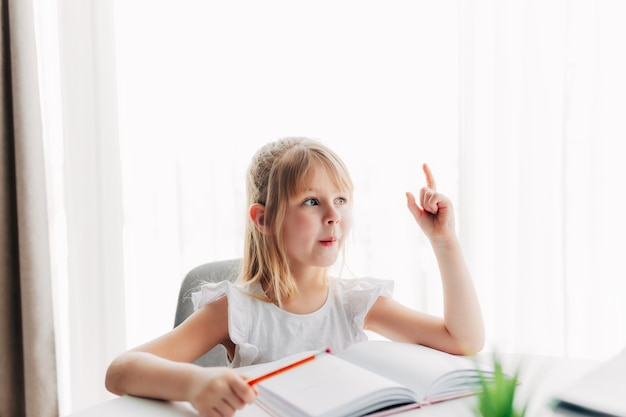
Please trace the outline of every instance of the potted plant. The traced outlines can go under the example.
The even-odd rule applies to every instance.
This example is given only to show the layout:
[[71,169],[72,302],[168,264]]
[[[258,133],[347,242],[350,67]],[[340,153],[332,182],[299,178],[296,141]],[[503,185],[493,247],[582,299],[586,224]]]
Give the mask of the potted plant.
[[474,414],[478,417],[524,417],[527,409],[527,404],[520,405],[516,398],[516,392],[519,385],[519,368],[512,376],[503,371],[502,363],[495,352],[492,360],[493,368],[493,372],[488,379],[481,371],[480,376],[480,391],[477,395],[477,403],[474,410]]

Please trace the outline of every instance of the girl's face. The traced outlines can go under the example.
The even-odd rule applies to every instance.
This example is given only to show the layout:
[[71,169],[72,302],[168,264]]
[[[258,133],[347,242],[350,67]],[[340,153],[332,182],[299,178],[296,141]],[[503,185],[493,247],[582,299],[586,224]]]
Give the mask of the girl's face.
[[350,195],[349,190],[341,190],[325,168],[313,167],[296,196],[290,200],[287,207],[283,226],[287,255],[292,268],[297,265],[327,267],[335,263],[351,227],[352,222],[351,203],[348,199]]

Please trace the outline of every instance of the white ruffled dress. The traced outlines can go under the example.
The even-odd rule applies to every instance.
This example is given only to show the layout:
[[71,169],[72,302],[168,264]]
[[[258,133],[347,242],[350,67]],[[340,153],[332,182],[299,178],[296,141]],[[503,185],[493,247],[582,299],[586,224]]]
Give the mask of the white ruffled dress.
[[393,286],[392,281],[369,278],[349,279],[329,278],[329,293],[326,301],[321,308],[311,314],[295,314],[282,310],[274,304],[262,301],[250,296],[241,288],[228,281],[205,284],[191,296],[195,310],[225,295],[228,297],[228,317],[229,335],[236,348],[231,367],[247,366],[276,360],[295,353],[326,348],[330,348],[333,353],[339,353],[352,344],[366,340],[367,336],[363,329],[364,319],[369,310],[379,296],[391,297]]

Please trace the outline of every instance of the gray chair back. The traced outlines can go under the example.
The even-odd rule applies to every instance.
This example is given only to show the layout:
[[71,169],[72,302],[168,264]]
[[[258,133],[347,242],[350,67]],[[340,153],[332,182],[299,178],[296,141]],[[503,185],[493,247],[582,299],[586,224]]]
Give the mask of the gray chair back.
[[[181,285],[179,292],[174,325],[174,328],[184,321],[187,317],[193,313],[193,304],[191,298],[191,293],[198,289],[203,283],[212,282],[219,282],[225,280],[233,281],[237,278],[241,264],[241,259],[232,259],[207,263],[196,267],[187,273]],[[214,348],[196,360],[195,363],[204,366],[227,366],[226,351],[222,345],[219,345]]]

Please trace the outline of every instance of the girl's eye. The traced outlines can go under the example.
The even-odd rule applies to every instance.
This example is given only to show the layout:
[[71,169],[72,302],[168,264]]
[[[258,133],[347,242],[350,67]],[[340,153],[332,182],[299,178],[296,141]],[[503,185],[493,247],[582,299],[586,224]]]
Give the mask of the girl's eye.
[[313,198],[308,198],[310,199],[306,199],[303,203],[305,205],[311,206],[315,206],[319,204],[317,200]]
[[340,197],[336,199],[335,202],[338,205],[342,205],[346,204],[347,200],[345,198],[341,197]]

